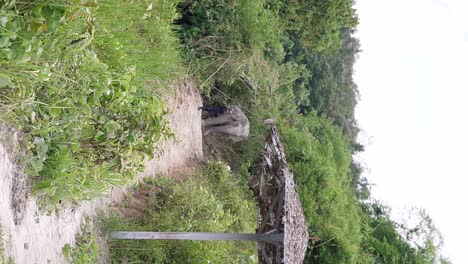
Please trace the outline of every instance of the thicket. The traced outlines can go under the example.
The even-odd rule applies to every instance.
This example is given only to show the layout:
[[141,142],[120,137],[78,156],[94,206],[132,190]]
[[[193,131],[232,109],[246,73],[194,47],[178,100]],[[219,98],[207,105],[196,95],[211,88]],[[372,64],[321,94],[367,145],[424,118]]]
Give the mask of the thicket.
[[[221,162],[212,162],[202,168],[187,180],[179,183],[165,178],[159,178],[155,180],[148,180],[135,191],[135,195],[129,198],[120,210],[122,213],[120,217],[116,215],[105,222],[106,228],[111,231],[121,230],[175,232],[216,232],[255,233],[257,210],[253,195],[248,192],[247,182],[243,181],[241,177],[228,171],[226,165]],[[134,241],[112,240],[111,245],[111,263],[256,263],[257,253],[257,245],[252,242],[200,241],[160,241],[156,240],[140,241]]]
[[0,33],[0,98],[1,120],[21,130],[27,155],[24,159],[27,174],[31,176],[34,192],[41,197],[41,204],[45,207],[56,205],[64,201],[88,199],[98,194],[115,184],[121,184],[130,179],[142,168],[144,155],[153,156],[155,144],[170,135],[163,118],[166,112],[155,83],[161,84],[171,78],[177,78],[182,71],[176,36],[172,30],[172,21],[177,18],[176,1],[122,1],[118,4],[112,1],[76,0],[56,1],[43,0],[29,2],[7,1],[2,3],[0,9],[1,22]]

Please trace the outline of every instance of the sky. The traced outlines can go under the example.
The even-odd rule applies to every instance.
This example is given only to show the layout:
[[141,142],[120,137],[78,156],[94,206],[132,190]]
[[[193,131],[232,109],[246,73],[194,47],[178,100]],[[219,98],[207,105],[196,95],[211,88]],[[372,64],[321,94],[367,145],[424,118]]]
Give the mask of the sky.
[[393,216],[397,219],[404,209],[416,206],[425,208],[445,238],[443,253],[455,264],[468,264],[468,205],[468,111],[468,0],[357,0],[355,6],[360,20],[357,35],[361,43],[361,52],[355,66],[354,78],[360,90],[360,101],[356,110],[356,117],[361,128],[360,139],[367,149],[357,157],[367,168],[365,175],[374,185],[372,195],[392,207]]

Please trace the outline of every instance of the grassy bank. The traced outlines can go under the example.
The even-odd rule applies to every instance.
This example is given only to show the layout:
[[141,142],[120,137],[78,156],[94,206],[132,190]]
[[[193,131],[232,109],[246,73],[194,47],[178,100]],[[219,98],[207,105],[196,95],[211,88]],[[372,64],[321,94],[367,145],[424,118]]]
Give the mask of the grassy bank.
[[172,21],[178,17],[175,7],[176,1],[153,2],[148,1],[104,1],[71,0],[70,1],[45,1],[28,2],[7,1],[1,8],[0,49],[0,96],[1,120],[23,131],[23,142],[29,153],[23,161],[32,183],[35,194],[39,195],[43,206],[52,206],[65,201],[87,199],[95,196],[112,185],[121,184],[130,179],[141,169],[144,155],[153,156],[155,145],[171,135],[163,119],[166,110],[158,92],[169,82],[182,75],[183,69],[178,50],[177,39],[172,30]]

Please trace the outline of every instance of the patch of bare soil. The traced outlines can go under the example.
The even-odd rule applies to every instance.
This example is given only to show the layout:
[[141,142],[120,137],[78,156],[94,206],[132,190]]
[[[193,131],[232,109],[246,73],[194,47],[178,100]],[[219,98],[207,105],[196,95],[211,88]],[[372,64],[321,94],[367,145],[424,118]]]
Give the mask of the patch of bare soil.
[[[27,181],[25,175],[17,164],[19,135],[13,131],[0,128],[1,133],[0,142],[0,224],[3,229],[2,239],[9,242],[5,251],[6,257],[11,256],[18,264],[67,263],[62,254],[62,247],[67,243],[73,245],[75,241],[75,235],[80,232],[81,226],[88,217],[93,218],[99,213],[107,214],[111,204],[124,198],[128,187],[121,188],[113,187],[100,198],[84,202],[80,205],[68,206],[58,212],[54,212],[48,215],[40,212],[33,197],[28,197]],[[146,161],[146,170],[139,175],[139,179],[156,175],[167,175],[174,177],[179,174],[188,174],[196,164],[195,160],[203,159],[201,124],[201,113],[197,109],[202,103],[200,96],[192,81],[187,82],[175,88],[175,94],[168,97],[166,104],[170,114],[166,117],[175,135],[175,138],[164,143],[158,159]]]
[[112,207],[114,213],[119,216],[128,219],[136,220],[141,219],[144,215],[150,201],[160,193],[164,191],[161,186],[156,186],[151,184],[143,183],[134,191],[127,194],[124,200],[124,203],[116,204]]

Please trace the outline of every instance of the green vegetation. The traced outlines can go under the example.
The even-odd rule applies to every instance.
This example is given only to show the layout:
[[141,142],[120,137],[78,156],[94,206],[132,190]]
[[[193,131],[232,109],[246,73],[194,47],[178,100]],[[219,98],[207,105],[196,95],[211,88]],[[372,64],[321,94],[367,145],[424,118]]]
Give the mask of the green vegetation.
[[[42,198],[42,205],[46,207],[70,200],[88,199],[100,193],[113,184],[121,184],[135,175],[141,169],[144,155],[153,156],[155,144],[170,135],[163,118],[166,111],[153,82],[158,82],[161,86],[182,71],[171,23],[177,16],[174,0],[155,3],[149,1],[122,1],[121,5],[104,0],[99,7],[97,1],[73,0],[56,2],[43,0],[30,3],[9,1],[1,6],[0,51],[0,94],[1,120],[19,128],[24,132],[24,140],[28,153],[24,163],[34,185],[34,192]],[[123,17],[120,25],[113,24],[119,15]]]
[[279,10],[281,16],[284,20],[283,23],[288,34],[302,43],[311,51],[329,51],[338,48],[344,43],[341,35],[343,30],[353,28],[357,25],[358,19],[352,6],[354,2],[348,0],[334,1],[312,0],[313,1],[297,0],[291,1],[268,1]]
[[[352,158],[353,154],[364,149],[357,141],[358,128],[354,116],[354,109],[358,99],[358,89],[352,78],[354,60],[359,50],[359,42],[353,35],[358,20],[351,0],[328,1],[322,0],[166,0],[162,1],[140,0],[46,0],[21,2],[10,0],[0,5],[0,117],[2,121],[21,129],[28,154],[24,159],[25,166],[43,206],[48,207],[66,201],[92,198],[113,184],[121,184],[133,178],[142,167],[144,155],[151,156],[157,143],[171,135],[163,119],[165,112],[159,91],[187,74],[194,76],[208,103],[240,105],[248,115],[251,123],[251,136],[246,142],[221,146],[235,172],[228,173],[221,164],[212,163],[186,182],[161,181],[145,183],[135,194],[146,203],[143,208],[129,200],[137,209],[128,216],[129,208],[122,209],[123,214],[107,221],[108,228],[114,230],[209,231],[253,232],[255,225],[255,207],[246,185],[250,167],[260,153],[266,129],[262,121],[267,118],[275,119],[285,145],[288,162],[293,170],[311,234],[319,239],[310,243],[305,263],[449,263],[438,255],[442,239],[427,215],[421,212],[417,227],[409,227],[392,221],[386,208],[371,198],[367,181],[360,176],[362,169]],[[224,263],[227,255],[235,262],[248,263],[256,250],[251,244],[146,241],[142,242],[111,241],[112,262],[117,263],[168,263]],[[67,249],[67,256],[92,255],[92,242],[87,238],[77,250]]]
[[309,251],[309,259],[315,259],[320,263],[363,263],[357,261],[359,257],[360,243],[363,236],[360,220],[361,214],[358,202],[354,195],[349,177],[349,169],[351,161],[351,152],[347,143],[337,128],[333,126],[330,120],[312,115],[301,117],[289,126],[281,126],[282,136],[286,150],[288,162],[293,170],[306,217],[310,223],[309,230],[313,235],[329,241],[327,246],[323,246],[317,256],[315,251]]
[[143,85],[148,81],[154,88],[154,81],[160,80],[177,81],[177,78],[182,76],[184,70],[179,52],[179,40],[173,32],[174,26],[172,22],[180,16],[175,7],[180,0],[152,1],[147,0],[127,1],[100,0],[96,15],[95,25],[96,33],[94,45],[99,58],[115,71],[124,71],[129,67],[135,67],[138,75],[134,78]]
[[337,1],[225,0],[221,0],[182,1],[181,35],[185,48],[185,54],[210,103],[239,105],[246,111],[251,122],[251,135],[249,141],[224,147],[230,162],[241,175],[248,175],[248,169],[254,162],[261,150],[266,127],[261,121],[267,118],[275,119],[285,146],[288,161],[294,173],[303,207],[308,220],[310,234],[321,239],[316,242],[311,242],[306,257],[306,263],[423,263],[444,262],[435,253],[441,248],[433,236],[426,236],[421,233],[412,233],[425,243],[416,245],[404,235],[404,225],[391,221],[388,212],[377,216],[371,209],[376,204],[370,197],[369,186],[365,178],[361,177],[362,168],[352,160],[353,153],[364,149],[356,140],[359,129],[354,118],[354,110],[358,97],[357,87],[352,78],[353,66],[359,47],[359,41],[352,36],[358,21],[351,0]]
[[93,226],[88,221],[82,230],[82,232],[76,239],[76,245],[72,248],[69,243],[65,245],[62,249],[62,253],[67,259],[68,263],[73,264],[94,264],[98,262],[99,252],[99,247],[96,241],[95,235],[93,230]]
[[[239,176],[228,172],[225,164],[220,162],[212,162],[198,171],[188,180],[178,183],[165,178],[149,181],[142,185],[120,210],[125,217],[114,217],[107,220],[105,224],[108,230],[116,230],[192,232],[241,232],[250,233],[255,232],[256,222],[256,207],[252,195],[248,195],[247,182],[240,180]],[[131,241],[113,240],[111,244],[111,263],[254,263],[257,248],[255,243],[242,242],[206,241],[201,242],[189,241],[160,241],[156,240],[140,241]]]

